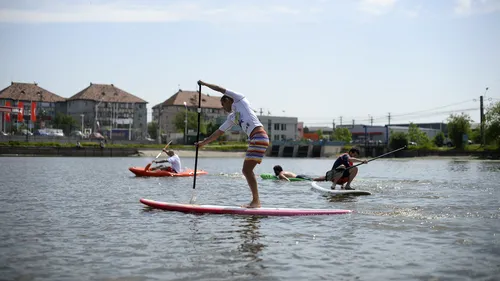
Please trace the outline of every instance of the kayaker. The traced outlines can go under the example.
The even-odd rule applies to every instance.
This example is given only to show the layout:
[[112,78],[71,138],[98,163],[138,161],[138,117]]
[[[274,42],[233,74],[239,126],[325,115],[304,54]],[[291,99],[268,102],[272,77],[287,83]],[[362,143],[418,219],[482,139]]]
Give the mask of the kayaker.
[[357,162],[367,164],[367,161],[356,158],[359,157],[360,153],[359,149],[355,148],[351,148],[348,152],[341,155],[337,158],[333,165],[332,169],[326,173],[326,175],[312,180],[317,181],[332,181],[332,189],[335,189],[336,185],[341,185],[341,189],[354,190],[350,185],[353,180],[356,176],[358,172],[358,168],[354,167],[349,169],[346,169],[354,165],[352,163]]
[[155,163],[165,163],[167,162],[171,164],[171,166],[166,166],[162,165],[151,169],[152,170],[158,170],[158,169],[175,173],[177,173],[181,172],[181,161],[179,157],[173,150],[169,150],[163,149],[163,151],[170,157],[164,160],[156,160],[152,162]]
[[273,168],[273,170],[276,176],[281,180],[291,181],[288,179],[293,178],[299,178],[307,180],[313,180],[313,179],[305,175],[296,175],[295,173],[287,171],[284,171],[282,167],[279,165],[275,165]]
[[225,111],[229,113],[226,121],[213,133],[207,138],[202,141],[195,143],[196,146],[201,147],[215,140],[226,131],[236,125],[239,125],[249,138],[249,144],[243,164],[242,171],[252,192],[252,201],[248,204],[242,206],[248,208],[257,208],[261,207],[258,190],[258,184],[254,172],[256,165],[261,163],[264,156],[269,145],[269,138],[262,124],[255,113],[251,108],[248,100],[244,95],[226,89],[222,87],[204,82],[200,80],[198,84],[209,88],[223,94],[220,100],[222,106]]

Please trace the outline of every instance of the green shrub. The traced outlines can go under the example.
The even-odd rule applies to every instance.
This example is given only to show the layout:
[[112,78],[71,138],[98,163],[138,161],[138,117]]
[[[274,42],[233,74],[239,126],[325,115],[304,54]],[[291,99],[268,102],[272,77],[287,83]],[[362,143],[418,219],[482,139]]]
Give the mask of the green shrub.
[[406,133],[402,132],[395,132],[390,135],[390,142],[389,142],[391,149],[395,150],[405,146],[408,146],[408,136]]

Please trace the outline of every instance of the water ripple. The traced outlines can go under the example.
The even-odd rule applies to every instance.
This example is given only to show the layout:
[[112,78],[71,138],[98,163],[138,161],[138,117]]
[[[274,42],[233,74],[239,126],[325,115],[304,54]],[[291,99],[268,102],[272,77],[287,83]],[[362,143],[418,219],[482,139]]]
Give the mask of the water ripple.
[[[200,215],[154,210],[139,204],[139,197],[172,202],[188,202],[194,191],[200,204],[238,205],[249,202],[250,192],[241,173],[241,159],[199,158],[199,167],[208,171],[209,175],[199,176],[193,190],[193,178],[136,178],[128,171],[128,167],[146,165],[150,159],[140,158],[23,158],[2,157],[0,188],[0,254],[0,276],[6,280],[293,280],[495,280],[500,274],[500,190],[500,162],[411,159],[400,160],[382,159],[360,167],[360,174],[353,184],[358,189],[370,191],[372,196],[348,197],[325,196],[312,190],[309,183],[258,180],[263,206],[352,209],[354,213],[348,215],[299,217],[252,217],[221,215]],[[267,158],[256,169],[256,174],[269,173],[276,164],[297,173],[319,176],[332,165],[331,159],[301,159]],[[185,158],[182,163],[187,167],[194,167],[194,158]]]

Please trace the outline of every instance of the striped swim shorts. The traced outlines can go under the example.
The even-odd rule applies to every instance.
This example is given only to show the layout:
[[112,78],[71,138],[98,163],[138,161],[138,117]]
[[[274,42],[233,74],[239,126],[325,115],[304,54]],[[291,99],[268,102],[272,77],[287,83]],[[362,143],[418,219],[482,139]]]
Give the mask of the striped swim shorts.
[[269,138],[265,130],[262,129],[251,133],[253,134],[250,136],[249,145],[246,153],[245,160],[255,161],[260,164],[264,156],[269,145]]

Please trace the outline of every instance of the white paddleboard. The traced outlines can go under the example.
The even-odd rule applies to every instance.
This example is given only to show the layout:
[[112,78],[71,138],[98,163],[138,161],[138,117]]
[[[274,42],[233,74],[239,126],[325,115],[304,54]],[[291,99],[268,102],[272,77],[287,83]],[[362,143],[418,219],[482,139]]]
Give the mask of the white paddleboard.
[[367,191],[357,190],[333,190],[330,188],[324,188],[319,185],[315,182],[313,181],[311,184],[313,190],[328,194],[335,195],[351,195],[355,196],[364,195],[371,195],[371,193]]

